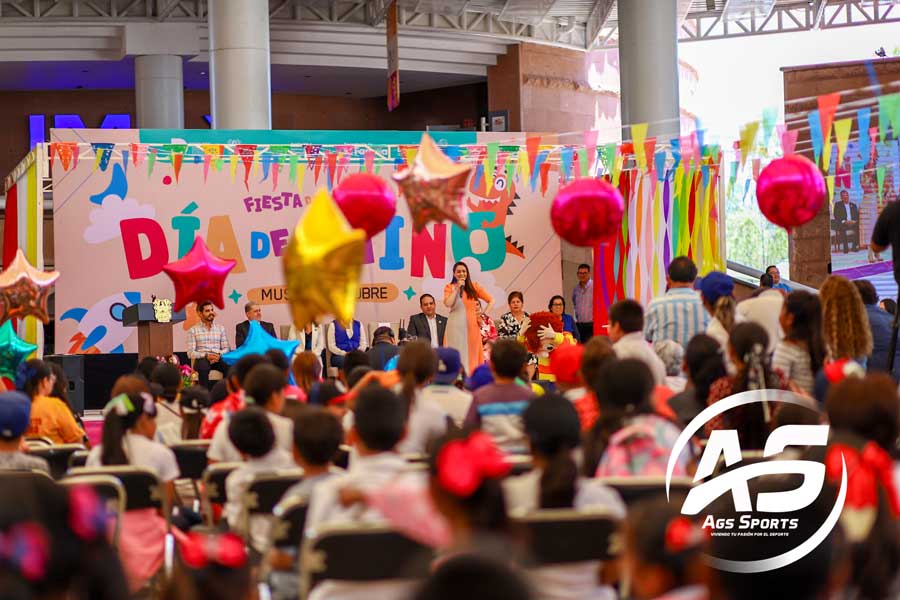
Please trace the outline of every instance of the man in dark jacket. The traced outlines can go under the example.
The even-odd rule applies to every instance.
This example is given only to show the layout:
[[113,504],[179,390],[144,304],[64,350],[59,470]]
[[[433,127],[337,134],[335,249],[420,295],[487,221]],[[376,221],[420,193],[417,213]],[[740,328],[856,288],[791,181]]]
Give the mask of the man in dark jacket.
[[236,347],[240,347],[244,342],[249,332],[250,324],[251,319],[259,321],[263,329],[273,337],[277,338],[273,324],[268,322],[261,321],[261,308],[259,304],[251,301],[245,305],[246,320],[236,325],[235,340]]
[[434,297],[429,294],[422,294],[420,297],[420,305],[422,312],[410,317],[408,325],[406,329],[409,336],[428,341],[430,342],[433,348],[444,346],[444,336],[447,323],[447,318],[443,316],[436,314],[436,303]]

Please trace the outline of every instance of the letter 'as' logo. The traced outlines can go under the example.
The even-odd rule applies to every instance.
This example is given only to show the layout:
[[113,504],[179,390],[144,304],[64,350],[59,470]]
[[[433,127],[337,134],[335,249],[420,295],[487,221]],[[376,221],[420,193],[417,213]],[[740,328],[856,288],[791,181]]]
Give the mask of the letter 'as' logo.
[[[803,475],[803,484],[796,489],[757,494],[755,511],[767,513],[786,513],[803,509],[815,501],[822,490],[825,479],[825,465],[819,462],[804,460],[772,460],[743,465],[692,487],[680,510],[684,515],[696,515],[722,496],[730,493],[737,512],[749,512],[754,510],[748,486],[749,479],[766,475],[797,474]],[[763,572],[783,567],[797,561],[817,547],[828,535],[839,519],[846,495],[846,465],[842,459],[842,476],[837,500],[828,517],[815,533],[796,547],[776,556],[757,560],[731,560],[709,557],[713,566],[721,570],[743,573]],[[666,492],[668,497],[671,480],[676,461],[695,433],[713,418],[735,407],[753,403],[782,402],[808,406],[808,401],[790,392],[779,390],[754,390],[736,394],[713,404],[692,420],[680,435],[669,458],[666,476]],[[712,477],[721,455],[726,466],[730,467],[743,462],[737,430],[714,430],[710,436],[694,477],[694,483]],[[826,446],[828,441],[828,425],[785,425],[774,430],[768,437],[763,453],[764,458],[775,456],[789,446]]]

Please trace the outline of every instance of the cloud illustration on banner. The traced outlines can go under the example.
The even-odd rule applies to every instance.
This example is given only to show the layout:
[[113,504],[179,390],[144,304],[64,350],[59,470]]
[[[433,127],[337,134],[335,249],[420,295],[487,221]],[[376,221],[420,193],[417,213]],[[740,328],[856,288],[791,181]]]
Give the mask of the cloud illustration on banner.
[[155,218],[155,208],[149,204],[142,205],[136,200],[132,198],[121,199],[114,195],[108,195],[103,199],[101,208],[92,209],[89,216],[90,224],[84,231],[84,240],[90,244],[98,244],[120,237],[120,224],[122,220],[137,218]]

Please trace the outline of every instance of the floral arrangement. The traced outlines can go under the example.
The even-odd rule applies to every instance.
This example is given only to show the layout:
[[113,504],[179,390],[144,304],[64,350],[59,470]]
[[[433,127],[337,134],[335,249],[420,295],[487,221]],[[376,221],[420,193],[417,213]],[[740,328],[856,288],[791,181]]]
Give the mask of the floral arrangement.
[[196,374],[189,364],[181,365],[177,355],[173,354],[166,356],[156,356],[157,361],[164,363],[169,363],[178,367],[182,377],[183,387],[189,387],[196,382]]

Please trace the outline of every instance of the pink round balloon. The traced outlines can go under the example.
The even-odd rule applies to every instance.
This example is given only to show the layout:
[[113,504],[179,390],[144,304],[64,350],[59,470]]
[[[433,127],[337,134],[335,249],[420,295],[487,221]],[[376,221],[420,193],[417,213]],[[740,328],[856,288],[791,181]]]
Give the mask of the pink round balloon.
[[347,219],[351,227],[365,230],[368,240],[383,230],[389,225],[396,211],[396,197],[390,185],[384,180],[374,175],[365,173],[358,173],[345,178],[333,191],[333,198]]
[[799,155],[789,155],[770,162],[760,174],[756,186],[757,201],[761,211],[769,221],[788,230],[809,222],[819,211],[823,205],[826,194],[826,184],[818,167],[811,160]]
[[583,178],[575,181],[560,190],[551,205],[551,221],[555,231],[563,239],[576,246],[594,246],[609,239],[620,230],[624,208],[624,202],[619,190],[604,180],[599,179]]

